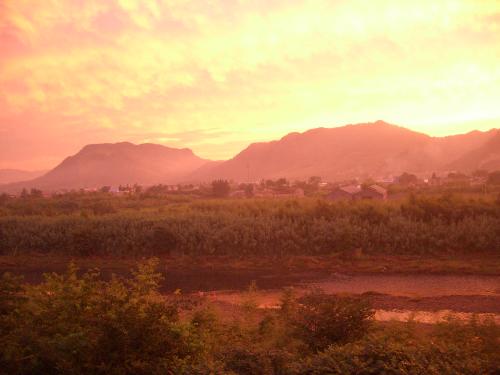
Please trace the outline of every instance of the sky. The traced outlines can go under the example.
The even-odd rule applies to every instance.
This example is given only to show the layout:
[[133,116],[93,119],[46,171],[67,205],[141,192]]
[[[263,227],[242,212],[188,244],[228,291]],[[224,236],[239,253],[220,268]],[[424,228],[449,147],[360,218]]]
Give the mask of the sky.
[[293,0],[150,0],[0,0],[0,168],[49,169],[88,143],[128,141],[136,143],[158,143],[173,147],[189,147],[199,156],[215,160],[230,158],[252,142],[278,139],[290,132],[355,123],[383,120],[429,134],[439,136],[500,127],[500,0]]

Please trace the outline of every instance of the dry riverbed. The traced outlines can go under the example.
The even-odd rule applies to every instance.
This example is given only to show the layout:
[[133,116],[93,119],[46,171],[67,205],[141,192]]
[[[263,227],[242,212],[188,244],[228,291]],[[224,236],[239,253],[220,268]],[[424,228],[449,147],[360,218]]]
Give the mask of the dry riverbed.
[[[500,276],[468,275],[410,275],[394,274],[390,275],[372,274],[351,275],[335,274],[328,278],[320,281],[299,284],[292,287],[296,294],[301,295],[312,289],[318,288],[329,294],[350,295],[361,295],[369,299],[376,311],[375,319],[381,321],[405,321],[412,320],[423,323],[436,323],[446,319],[452,318],[464,320],[474,317],[480,320],[491,319],[500,324]],[[207,295],[210,300],[225,303],[238,305],[252,300],[256,305],[262,308],[276,308],[279,304],[282,294],[281,290],[260,290],[251,292],[229,291],[210,292]]]
[[[201,294],[219,303],[238,305],[248,297],[247,288],[254,281],[259,291],[251,293],[258,305],[264,308],[275,307],[279,302],[284,287],[293,287],[299,295],[312,288],[320,288],[327,293],[363,295],[371,300],[378,320],[407,320],[411,318],[424,322],[436,322],[450,315],[463,319],[477,313],[481,317],[492,317],[499,322],[500,310],[500,261],[499,257],[445,259],[435,259],[412,257],[363,257],[359,259],[346,259],[333,257],[291,257],[284,259],[239,259],[219,257],[203,257],[160,258],[160,270],[165,278],[160,289],[167,294],[179,288],[183,294]],[[40,254],[29,256],[0,256],[0,274],[7,271],[24,276],[26,283],[41,283],[45,272],[64,272],[69,262],[73,261],[83,270],[100,267],[103,278],[108,279],[113,274],[125,277],[131,277],[130,269],[136,266],[138,259],[130,258],[80,258],[58,257]]]

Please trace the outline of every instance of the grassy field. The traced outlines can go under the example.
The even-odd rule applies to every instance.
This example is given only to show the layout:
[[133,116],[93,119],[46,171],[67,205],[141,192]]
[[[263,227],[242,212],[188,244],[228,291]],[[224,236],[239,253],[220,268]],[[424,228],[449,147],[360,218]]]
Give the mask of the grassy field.
[[351,254],[361,254],[368,257],[399,256],[453,259],[458,256],[496,257],[500,250],[500,201],[479,195],[475,198],[445,195],[440,197],[413,197],[397,202],[331,202],[321,199],[290,199],[208,200],[172,201],[168,198],[114,197],[100,194],[73,198],[63,197],[43,199],[17,199],[4,203],[0,211],[0,255],[17,255],[38,253],[68,256],[174,256],[254,258],[285,258],[293,256],[336,257],[352,258]]

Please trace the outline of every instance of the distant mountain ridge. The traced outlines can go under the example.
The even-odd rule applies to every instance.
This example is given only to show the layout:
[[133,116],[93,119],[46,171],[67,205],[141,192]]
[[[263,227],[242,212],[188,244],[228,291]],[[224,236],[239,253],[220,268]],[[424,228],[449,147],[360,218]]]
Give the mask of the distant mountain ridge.
[[210,169],[206,168],[203,173],[196,173],[190,177],[194,180],[209,180],[215,178],[223,178],[241,181],[283,177],[294,179],[302,179],[315,175],[328,179],[343,179],[366,176],[377,176],[401,173],[405,171],[414,172],[436,171],[449,168],[455,160],[488,142],[498,131],[481,132],[477,131],[462,135],[443,137],[433,137],[381,121],[372,123],[348,125],[340,127],[311,129],[303,133],[292,133],[276,141],[252,144],[233,158]]
[[197,156],[189,149],[177,149],[155,144],[143,144],[137,145],[127,142],[86,145],[76,154],[67,158],[53,169],[44,175],[28,182],[7,185],[2,189],[11,191],[26,187],[35,187],[43,190],[74,189],[89,187],[94,188],[108,185],[113,186],[129,184],[151,185],[162,183],[174,184],[180,182],[185,176],[209,162]]
[[478,147],[466,153],[461,157],[452,163],[450,164],[450,168],[466,172],[479,169],[488,170],[500,170],[500,129],[495,135]]
[[42,176],[26,182],[0,186],[0,191],[18,191],[23,188],[35,187],[44,190],[73,189],[88,187],[112,186],[136,183],[142,185],[209,182],[217,178],[230,179],[241,182],[284,177],[290,179],[305,179],[311,176],[320,176],[326,180],[338,180],[359,177],[396,175],[405,172],[419,173],[455,170],[500,169],[500,131],[495,129],[485,132],[475,131],[465,134],[443,137],[433,137],[381,121],[331,128],[315,128],[302,133],[290,133],[279,140],[252,144],[231,159],[224,161],[208,161],[197,156],[189,149],[177,149],[155,144],[144,144],[136,145],[127,142],[87,145],[76,154],[67,158],[55,168]]

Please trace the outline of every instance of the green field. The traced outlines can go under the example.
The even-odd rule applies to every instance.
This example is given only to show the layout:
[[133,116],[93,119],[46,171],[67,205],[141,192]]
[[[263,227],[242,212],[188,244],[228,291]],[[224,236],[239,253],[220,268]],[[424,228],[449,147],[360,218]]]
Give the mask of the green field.
[[494,197],[453,195],[410,197],[401,201],[376,202],[372,201],[348,202],[331,202],[324,199],[270,199],[216,200],[179,197],[149,197],[133,196],[117,197],[106,194],[64,195],[53,198],[20,198],[7,200],[0,206],[0,254],[9,255],[40,253],[79,256],[132,256],[167,255],[252,257],[256,256],[283,257],[297,255],[312,255],[316,256],[343,254],[357,251],[367,255],[402,255],[441,256],[463,254],[497,254],[500,250],[500,201]]

